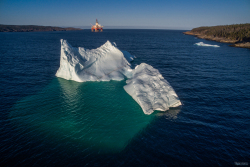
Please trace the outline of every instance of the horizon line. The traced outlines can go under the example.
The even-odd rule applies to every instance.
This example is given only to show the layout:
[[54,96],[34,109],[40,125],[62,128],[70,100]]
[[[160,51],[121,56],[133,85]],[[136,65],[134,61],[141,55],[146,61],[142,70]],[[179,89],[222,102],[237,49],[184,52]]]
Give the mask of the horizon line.
[[[104,29],[157,29],[174,30],[190,30],[193,28],[187,27],[174,27],[158,26],[114,26],[110,25],[108,26],[104,26]],[[16,24],[4,24],[0,23],[0,25],[13,26],[46,26],[53,27],[70,28],[78,28],[87,29],[91,29],[91,26],[86,25],[82,26],[69,26],[61,25],[63,26],[47,25],[31,24],[22,24],[24,25]]]

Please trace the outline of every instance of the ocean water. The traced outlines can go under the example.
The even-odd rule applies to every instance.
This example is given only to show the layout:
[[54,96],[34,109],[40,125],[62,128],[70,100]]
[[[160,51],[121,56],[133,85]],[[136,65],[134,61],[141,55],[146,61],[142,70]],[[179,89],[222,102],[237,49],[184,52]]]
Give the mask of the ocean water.
[[[165,30],[105,30],[101,33],[91,33],[89,29],[81,31],[57,32],[0,33],[0,85],[1,98],[0,103],[0,166],[234,166],[240,163],[245,164],[250,162],[250,111],[250,49],[228,47],[228,44],[204,40],[182,34],[183,31]],[[55,73],[59,67],[60,55],[60,39],[66,39],[72,46],[93,49],[99,47],[107,41],[115,42],[120,50],[125,50],[138,57],[131,63],[133,68],[143,62],[155,67],[171,85],[174,89],[184,106],[177,108],[173,108],[165,112],[156,112],[150,115],[145,115],[140,107],[124,90],[125,81],[95,82],[80,83],[55,77]],[[221,46],[217,48],[193,45],[199,42]]]

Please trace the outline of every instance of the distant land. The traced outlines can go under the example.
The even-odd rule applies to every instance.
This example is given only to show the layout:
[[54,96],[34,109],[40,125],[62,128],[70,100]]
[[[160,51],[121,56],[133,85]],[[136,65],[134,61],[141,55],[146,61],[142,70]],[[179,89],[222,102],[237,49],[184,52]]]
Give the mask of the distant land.
[[182,33],[189,35],[193,35],[199,38],[216,41],[219,42],[227,43],[231,43],[232,45],[229,46],[237,47],[250,48],[250,23],[245,23],[247,24],[239,24],[227,25],[217,26],[205,27],[201,27],[195,28],[190,31],[184,32]]
[[65,28],[59,27],[45,26],[29,25],[4,25],[0,24],[0,32],[31,32],[48,31],[68,31],[79,30],[83,30],[79,28],[71,28],[73,27]]

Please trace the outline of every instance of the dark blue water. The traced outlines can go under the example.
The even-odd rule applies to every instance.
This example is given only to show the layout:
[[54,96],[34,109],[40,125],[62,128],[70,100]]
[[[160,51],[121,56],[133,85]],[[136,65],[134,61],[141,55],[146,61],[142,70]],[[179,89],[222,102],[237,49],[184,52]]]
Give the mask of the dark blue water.
[[[92,33],[88,30],[82,31],[58,32],[0,33],[0,84],[0,154],[0,166],[233,166],[239,162],[250,162],[250,134],[249,130],[250,124],[250,53],[249,49],[230,47],[226,44],[198,39],[192,36],[183,35],[181,31],[159,30],[106,30],[101,33]],[[56,78],[55,73],[59,67],[60,53],[60,39],[66,39],[74,47],[82,46],[88,49],[98,48],[108,40],[116,43],[119,49],[128,51],[137,57],[132,63],[133,67],[143,62],[148,64],[159,70],[165,79],[171,84],[183,104],[182,108],[172,109],[166,112],[156,112],[149,116],[145,115],[138,104],[122,89],[126,81],[95,82],[79,83]],[[219,48],[195,46],[197,42],[219,45]]]

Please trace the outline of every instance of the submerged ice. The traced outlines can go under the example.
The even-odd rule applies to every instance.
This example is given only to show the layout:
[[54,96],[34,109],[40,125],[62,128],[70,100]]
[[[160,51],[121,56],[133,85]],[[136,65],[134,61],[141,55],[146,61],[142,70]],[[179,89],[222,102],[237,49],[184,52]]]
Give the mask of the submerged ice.
[[123,80],[125,76],[130,77],[131,70],[130,65],[128,61],[133,60],[134,56],[130,55],[127,51],[121,52],[116,46],[112,44],[108,41],[100,47],[96,49],[89,50],[82,47],[76,48],[72,47],[66,40],[61,39],[61,51],[60,66],[55,76],[69,80],[73,80],[78,82],[93,81],[100,81],[119,80]]
[[17,128],[20,133],[28,138],[36,139],[36,142],[40,143],[47,144],[57,150],[58,152],[65,151],[74,153],[78,151],[87,155],[95,153],[102,154],[119,153],[127,146],[134,136],[144,129],[154,119],[153,115],[148,116],[141,112],[140,106],[133,103],[133,99],[129,97],[122,87],[125,82],[88,82],[84,83],[76,82],[70,82],[64,79],[59,78],[55,78],[45,88],[31,96],[28,96],[21,99],[12,107],[9,115],[9,119],[12,125]]
[[177,95],[173,89],[170,85],[162,76],[157,69],[155,69],[151,66],[145,63],[143,63],[139,65],[133,70],[133,77],[125,82],[128,84],[124,86],[125,91],[140,105],[144,113],[149,115],[150,114],[154,112],[154,110],[166,111],[167,110],[171,107],[176,107],[181,105],[181,103]]
[[155,69],[151,66],[145,63],[138,65],[134,70],[130,68],[130,63],[135,57],[126,51],[122,51],[117,48],[115,43],[111,44],[108,40],[104,45],[96,49],[89,50],[82,47],[76,48],[72,47],[66,40],[61,39],[61,51],[60,66],[56,74],[57,77],[63,78],[67,80],[73,80],[78,82],[95,81],[104,81],[117,80],[119,81],[128,78],[127,83],[124,87],[125,91],[140,105],[144,113],[149,115],[154,112],[154,110],[166,111],[171,107],[176,107],[182,105],[177,95],[173,89],[170,85],[162,76],[157,69]]
[[195,43],[195,45],[202,46],[206,46],[215,47],[219,47],[221,46],[217,45],[206,44],[202,42],[198,42],[200,43]]

